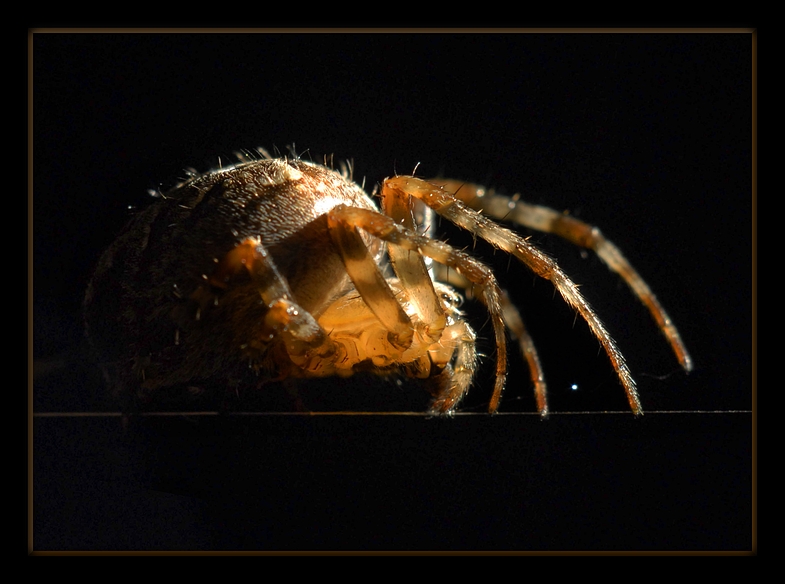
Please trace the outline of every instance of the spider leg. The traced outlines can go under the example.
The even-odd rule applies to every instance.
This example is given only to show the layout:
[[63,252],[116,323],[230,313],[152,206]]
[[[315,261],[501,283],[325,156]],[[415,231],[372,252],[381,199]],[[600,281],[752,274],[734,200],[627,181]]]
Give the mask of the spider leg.
[[[191,297],[204,310],[214,295],[212,289],[222,289],[238,298],[248,297],[253,299],[253,295],[246,296],[240,288],[250,285],[256,289],[266,308],[264,318],[260,320],[262,330],[254,331],[254,338],[240,340],[249,352],[263,347],[277,336],[281,338],[290,357],[296,360],[308,354],[327,355],[334,349],[328,336],[312,315],[297,304],[286,280],[279,272],[272,258],[260,240],[248,237],[222,257],[211,274],[206,279],[206,283],[197,289]],[[234,326],[235,331],[242,327]],[[244,312],[238,314],[248,315]]]
[[538,410],[543,417],[547,416],[549,412],[547,401],[547,388],[541,363],[536,348],[532,339],[525,327],[519,312],[509,298],[507,292],[503,291],[502,301],[503,317],[514,340],[518,341],[520,350],[528,365],[533,386]]
[[[453,366],[448,361],[436,382],[440,385],[435,398],[430,408],[431,413],[452,413],[470,387],[477,369],[476,337],[474,331],[465,320],[460,320],[446,329],[447,335],[456,342]],[[453,358],[453,351],[449,351],[450,354],[445,356],[448,360]],[[431,360],[436,360],[433,354]]]
[[542,232],[553,233],[576,245],[594,251],[607,266],[612,271],[619,275],[648,310],[665,336],[683,369],[688,372],[693,369],[693,362],[673,322],[650,288],[621,252],[617,246],[605,238],[598,228],[550,208],[526,203],[517,199],[488,192],[479,185],[461,183],[453,180],[448,181],[436,180],[436,184],[442,185],[457,198],[473,209],[481,211],[498,220],[507,220]]
[[[517,340],[522,355],[527,362],[534,390],[538,410],[543,417],[547,416],[549,412],[547,400],[547,388],[541,363],[533,340],[526,329],[522,318],[517,308],[511,301],[506,291],[502,290],[501,300],[502,316],[513,340]],[[437,281],[444,282],[466,291],[467,296],[471,296],[471,283],[460,275],[438,264],[435,271]]]
[[537,275],[552,282],[566,302],[581,315],[603,347],[610,360],[626,392],[631,409],[636,415],[641,414],[642,410],[636,386],[625,360],[612,338],[590,305],[580,293],[577,287],[553,260],[514,232],[499,225],[455,198],[450,192],[443,187],[413,177],[399,176],[385,180],[382,189],[398,190],[418,198],[442,216],[463,228],[516,257]]
[[[416,309],[421,321],[439,331],[443,330],[446,322],[446,316],[435,291],[432,279],[422,255],[418,252],[406,249],[398,245],[391,244],[387,247],[387,252],[394,270],[400,281],[409,294],[410,300]],[[397,192],[383,193],[382,202],[384,213],[396,223],[412,231],[416,230],[415,220],[412,211],[412,198]]]
[[[381,289],[390,290],[387,284],[372,283],[361,264],[372,265],[379,275],[378,268],[370,258],[366,260],[356,259],[361,256],[360,250],[343,246],[353,240],[362,244],[357,228],[386,242],[391,246],[430,258],[449,267],[466,277],[479,291],[478,297],[486,306],[491,316],[497,348],[496,380],[489,410],[493,412],[497,411],[506,377],[507,364],[505,331],[501,305],[501,292],[492,271],[479,261],[443,242],[420,235],[398,223],[392,218],[380,213],[361,208],[338,205],[328,213],[328,225],[345,260],[348,273],[369,306],[376,313],[375,305],[386,303]],[[458,387],[453,387],[456,397],[445,400],[437,405],[438,411],[450,413],[468,387],[468,383],[459,382]],[[473,357],[467,353],[458,359],[462,377],[474,372]],[[412,281],[416,287],[422,274],[412,273]],[[408,268],[407,259],[402,257],[397,264]],[[459,344],[459,351],[466,351],[466,343],[462,343],[463,349]],[[440,331],[435,340],[442,336]]]
[[344,262],[345,267],[357,291],[370,309],[391,335],[390,342],[399,349],[406,349],[412,344],[414,331],[412,322],[397,299],[359,233],[356,225],[334,209],[328,213],[328,225],[330,237],[338,249]]
[[[421,322],[430,323],[428,328],[440,331],[446,326],[447,316],[438,298],[434,287],[433,270],[444,265],[431,265],[433,261],[420,253],[389,243],[387,250],[393,269],[409,295],[411,301],[416,308]],[[442,357],[446,369],[441,376],[447,380],[431,406],[431,412],[452,412],[468,390],[477,368],[476,337],[470,326],[462,318],[456,318],[457,322],[449,327],[446,335],[456,342],[454,366],[449,364],[453,351],[449,351],[449,357]],[[428,237],[433,230],[434,211],[416,199],[395,191],[382,192],[382,206],[384,213],[399,225]],[[414,204],[418,205],[416,221],[414,211]],[[432,354],[431,359],[436,361],[436,356]]]

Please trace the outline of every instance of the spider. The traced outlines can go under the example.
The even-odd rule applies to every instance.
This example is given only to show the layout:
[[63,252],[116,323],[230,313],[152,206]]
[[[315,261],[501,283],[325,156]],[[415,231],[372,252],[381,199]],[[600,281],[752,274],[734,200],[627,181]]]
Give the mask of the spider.
[[693,363],[672,321],[649,288],[617,248],[596,229],[566,214],[487,191],[481,186],[450,180],[425,180],[412,176],[394,176],[381,183],[380,206],[351,178],[351,168],[334,169],[295,157],[275,158],[260,150],[262,158],[242,157],[237,164],[202,174],[193,174],[135,217],[101,258],[84,300],[87,329],[108,376],[118,390],[143,397],[168,387],[193,385],[205,380],[239,380],[250,371],[264,380],[354,375],[359,370],[421,379],[432,395],[431,414],[452,414],[470,388],[478,366],[475,333],[459,308],[463,291],[482,301],[490,316],[496,348],[495,382],[488,411],[498,411],[507,372],[506,332],[516,340],[528,365],[539,412],[548,415],[546,384],[536,348],[517,310],[488,266],[478,259],[431,236],[436,214],[517,258],[537,276],[547,279],[588,325],[610,359],[634,414],[643,413],[636,386],[621,352],[592,308],[556,262],[515,232],[495,222],[503,220],[560,236],[595,253],[628,284],[652,315],[684,369],[690,371]]

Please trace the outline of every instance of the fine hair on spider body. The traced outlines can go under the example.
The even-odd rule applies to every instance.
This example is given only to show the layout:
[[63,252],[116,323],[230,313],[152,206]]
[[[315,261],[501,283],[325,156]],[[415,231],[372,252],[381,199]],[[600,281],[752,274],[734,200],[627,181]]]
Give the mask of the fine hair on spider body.
[[642,413],[638,391],[625,359],[598,316],[557,263],[500,220],[556,235],[593,252],[626,282],[653,317],[685,371],[693,369],[691,359],[673,323],[646,283],[598,229],[557,211],[486,191],[481,186],[450,180],[426,180],[412,176],[395,176],[382,181],[379,206],[350,176],[350,166],[340,171],[295,157],[275,158],[260,150],[262,158],[243,157],[239,163],[202,174],[193,174],[135,217],[100,259],[85,296],[86,330],[111,386],[117,393],[149,401],[167,387],[196,386],[207,381],[262,386],[265,381],[351,375],[363,370],[385,375],[400,374],[419,380],[432,395],[431,413],[452,414],[471,387],[479,364],[474,331],[460,309],[462,291],[470,290],[489,312],[496,349],[495,381],[488,411],[498,411],[507,373],[506,331],[510,330],[528,366],[539,413],[548,414],[545,378],[537,351],[519,312],[498,284],[492,269],[479,259],[436,238],[431,227],[434,213],[518,259],[532,273],[550,282],[565,301],[586,322],[610,360],[634,413]]

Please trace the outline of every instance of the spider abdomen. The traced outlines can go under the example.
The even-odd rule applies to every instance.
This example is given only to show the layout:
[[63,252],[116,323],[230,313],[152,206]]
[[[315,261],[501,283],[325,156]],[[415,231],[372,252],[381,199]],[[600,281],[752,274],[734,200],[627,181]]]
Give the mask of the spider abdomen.
[[[329,238],[325,212],[339,203],[376,211],[372,199],[348,177],[322,166],[298,160],[266,158],[198,175],[173,188],[129,222],[122,234],[101,257],[85,298],[85,312],[88,334],[112,382],[118,390],[147,393],[159,387],[194,382],[206,378],[237,377],[248,370],[249,362],[271,364],[267,355],[272,335],[265,325],[266,306],[261,293],[264,286],[272,285],[264,269],[255,274],[234,266],[220,266],[248,238],[259,242],[298,305],[317,316],[351,285],[340,256]],[[371,254],[378,259],[383,251],[382,243],[365,236]]]

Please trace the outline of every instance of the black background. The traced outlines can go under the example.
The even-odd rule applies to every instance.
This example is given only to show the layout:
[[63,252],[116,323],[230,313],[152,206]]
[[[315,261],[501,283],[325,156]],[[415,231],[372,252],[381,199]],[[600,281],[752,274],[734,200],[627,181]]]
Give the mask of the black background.
[[[656,327],[623,284],[593,256],[546,235],[529,233],[577,282],[619,343],[640,386],[645,415],[558,412],[625,412],[627,400],[597,342],[547,285],[513,261],[479,243],[473,252],[494,264],[500,281],[519,305],[543,358],[554,416],[543,422],[536,417],[526,370],[511,349],[511,374],[500,411],[516,415],[460,415],[444,421],[417,416],[239,416],[135,419],[124,433],[118,418],[40,417],[34,418],[34,549],[477,550],[746,550],[752,549],[752,414],[752,403],[753,207],[752,184],[752,37],[751,33],[467,34],[423,32],[418,34],[47,34],[32,34],[33,195],[32,200],[34,412],[89,412],[105,408],[99,378],[82,352],[79,306],[92,267],[132,212],[150,202],[146,190],[170,187],[191,167],[207,171],[242,149],[295,150],[304,157],[350,159],[369,189],[392,173],[447,176],[482,183],[570,213],[601,227],[645,277],[674,319],[697,365],[689,377],[681,372]],[[428,400],[417,387],[373,378],[314,384],[301,390],[310,409],[422,411]],[[464,411],[479,414],[487,402],[493,360],[485,314],[470,303],[466,305],[487,355]],[[472,249],[473,241],[444,225],[449,242]]]

